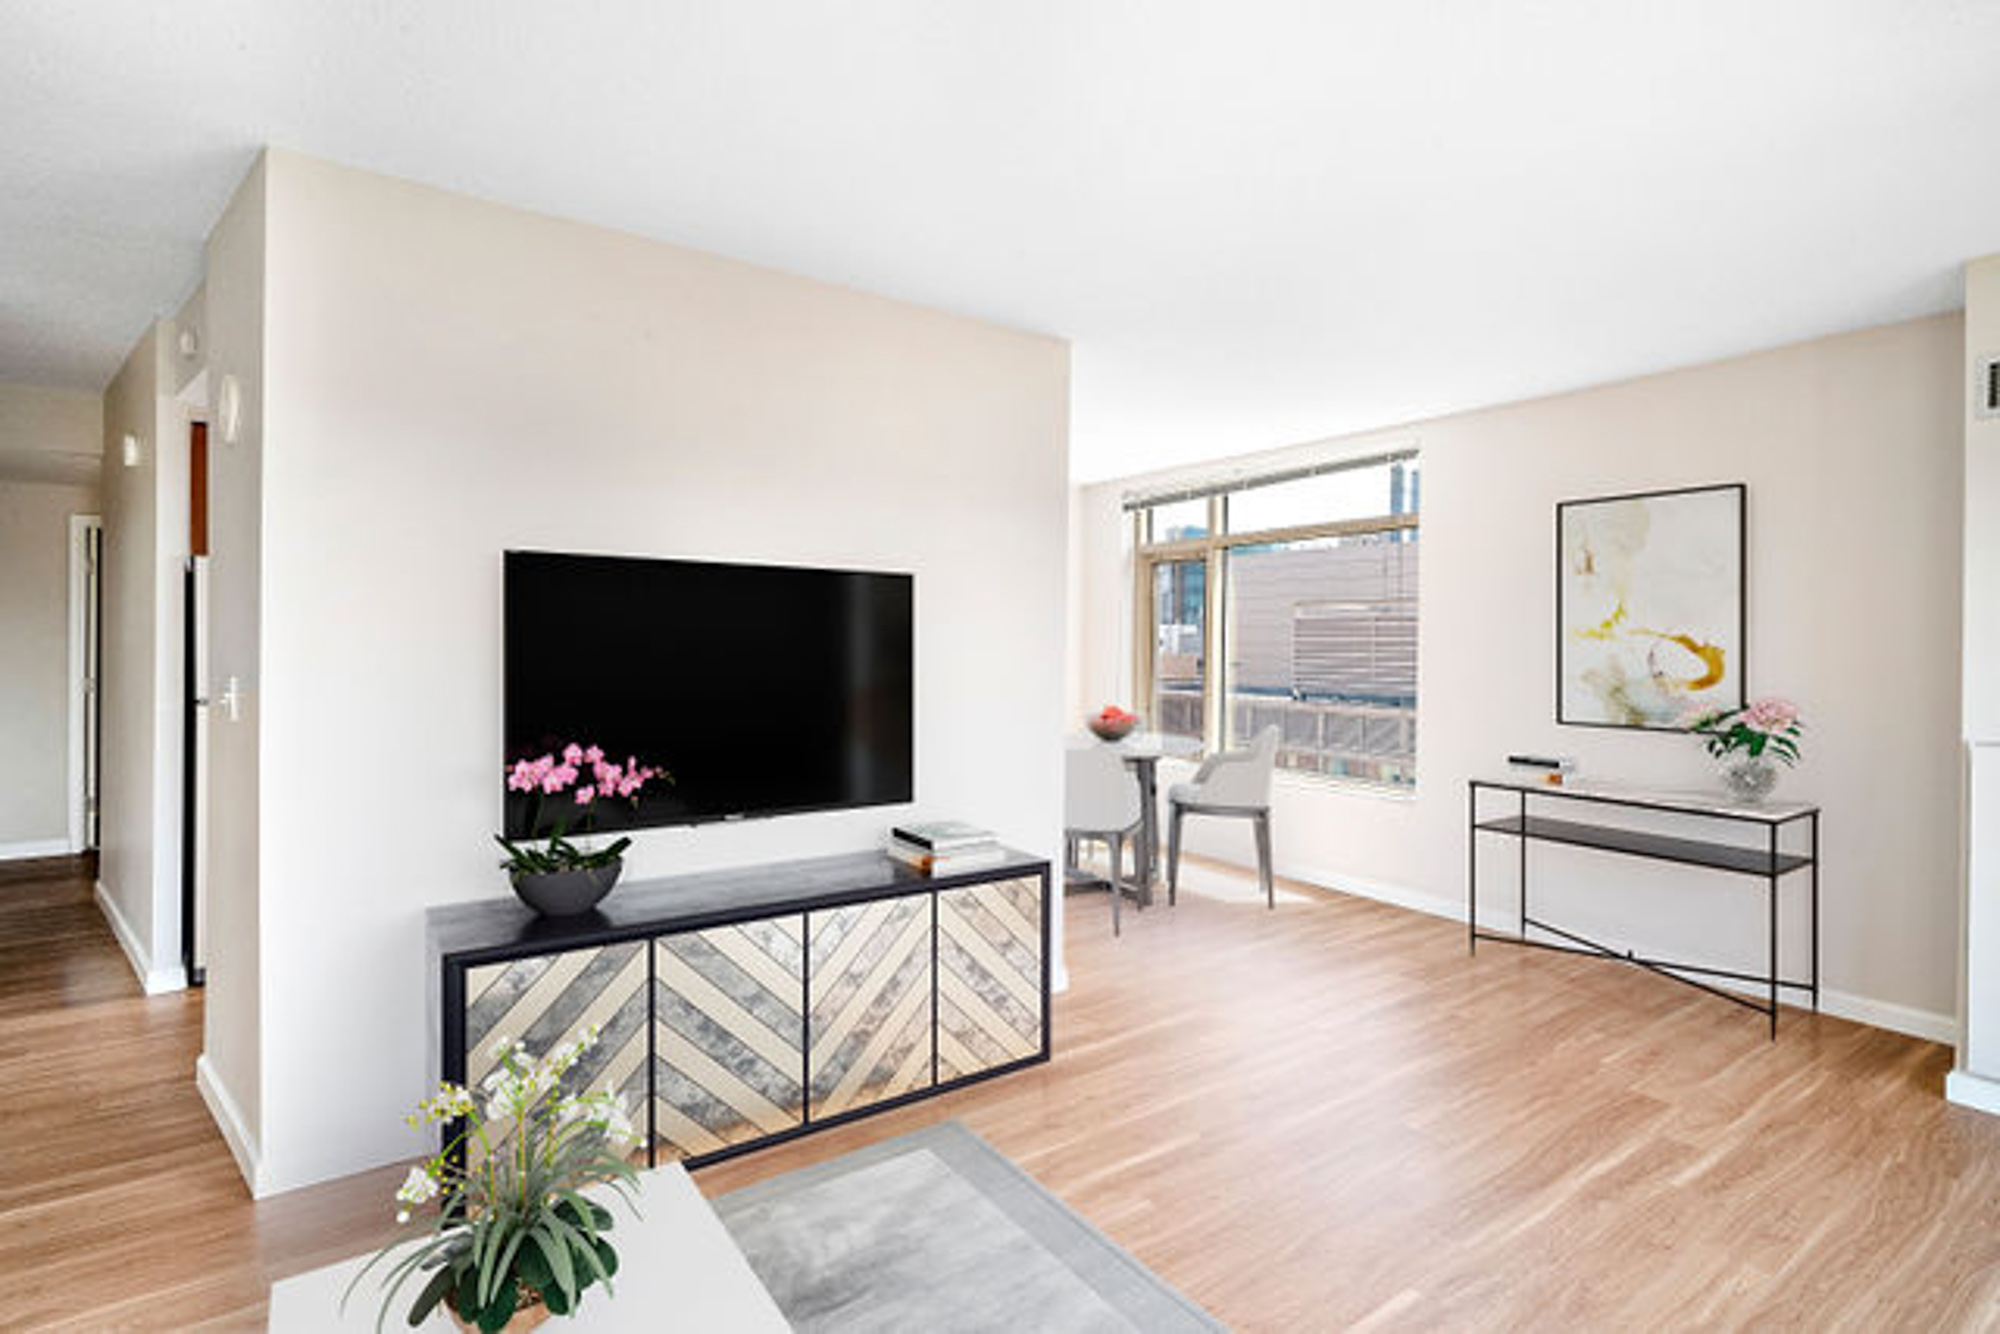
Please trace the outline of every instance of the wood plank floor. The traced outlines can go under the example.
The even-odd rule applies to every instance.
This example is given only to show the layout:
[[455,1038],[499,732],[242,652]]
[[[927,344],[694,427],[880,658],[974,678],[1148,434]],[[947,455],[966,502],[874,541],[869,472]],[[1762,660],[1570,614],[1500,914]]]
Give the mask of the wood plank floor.
[[[1072,991],[1058,1000],[1053,1064],[698,1173],[710,1194],[956,1115],[1162,1275],[1238,1330],[1720,1328],[1910,1330],[2000,1328],[2000,1123],[1941,1101],[1947,1049],[1829,1018],[1787,1012],[1775,1045],[1758,1016],[1643,974],[1598,962],[1496,948],[1467,959],[1462,927],[1356,899],[1293,889],[1268,913],[1235,875],[1197,868],[1217,896],[1184,893],[1179,908],[1125,913],[1125,936],[1113,941],[1102,895],[1070,900]],[[74,868],[58,863],[0,875],[0,1259],[7,1328],[257,1328],[269,1280],[360,1250],[386,1234],[394,1168],[252,1205],[189,1080],[201,1029],[199,996],[141,997]]]

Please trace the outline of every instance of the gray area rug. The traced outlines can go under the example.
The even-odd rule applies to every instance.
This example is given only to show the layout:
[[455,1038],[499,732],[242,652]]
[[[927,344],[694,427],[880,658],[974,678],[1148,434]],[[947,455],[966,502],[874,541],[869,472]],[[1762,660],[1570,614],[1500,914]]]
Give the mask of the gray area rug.
[[1224,1328],[1075,1214],[1010,1161],[956,1121],[948,1121],[721,1196],[711,1204],[788,1320],[798,1331],[889,1331],[931,1334],[979,1331],[1215,1331]]

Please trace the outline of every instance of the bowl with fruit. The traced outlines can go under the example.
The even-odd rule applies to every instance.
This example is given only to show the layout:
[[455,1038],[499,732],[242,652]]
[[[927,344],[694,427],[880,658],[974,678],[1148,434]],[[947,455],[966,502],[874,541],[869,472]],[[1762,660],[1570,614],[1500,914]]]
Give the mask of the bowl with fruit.
[[1140,720],[1138,716],[1114,705],[1107,705],[1104,709],[1087,717],[1086,724],[1090,731],[1099,738],[1108,742],[1120,741],[1129,735],[1138,725]]

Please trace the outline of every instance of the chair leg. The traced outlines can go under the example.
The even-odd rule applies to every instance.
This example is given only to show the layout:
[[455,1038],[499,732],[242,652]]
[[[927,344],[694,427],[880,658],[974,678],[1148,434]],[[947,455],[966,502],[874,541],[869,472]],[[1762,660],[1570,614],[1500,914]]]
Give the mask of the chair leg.
[[1131,873],[1134,905],[1137,911],[1142,913],[1146,910],[1149,887],[1141,877],[1141,871],[1147,866],[1141,848],[1142,840],[1140,834],[1136,830],[1127,835],[1120,835],[1121,840],[1130,837],[1132,862]]
[[1179,804],[1173,803],[1170,815],[1168,849],[1168,875],[1169,907],[1174,906],[1177,899],[1177,881],[1180,852],[1183,811]]
[[1260,879],[1267,898],[1267,908],[1275,910],[1275,896],[1272,866],[1269,821],[1268,811],[1260,811],[1253,818]]
[[1122,890],[1120,885],[1123,837],[1118,834],[1112,834],[1107,840],[1110,850],[1110,867],[1111,875],[1110,886],[1113,902],[1114,936],[1121,934]]

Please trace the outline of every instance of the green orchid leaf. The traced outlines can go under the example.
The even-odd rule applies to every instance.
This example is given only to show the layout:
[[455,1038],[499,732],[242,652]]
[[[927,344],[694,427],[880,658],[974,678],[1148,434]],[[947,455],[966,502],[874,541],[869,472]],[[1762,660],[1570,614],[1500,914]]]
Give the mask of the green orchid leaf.
[[[563,1240],[574,1256],[583,1260],[592,1277],[597,1280],[608,1280],[608,1276],[598,1259],[592,1239],[586,1237],[579,1231],[563,1223],[556,1223],[563,1231]],[[590,1279],[586,1279],[579,1287],[587,1287]]]
[[563,1238],[553,1231],[546,1220],[534,1227],[528,1235],[546,1258],[554,1279],[553,1290],[559,1290],[567,1297],[573,1297],[575,1290],[575,1275],[568,1246]]
[[518,1295],[512,1284],[508,1284],[499,1292],[479,1311],[476,1322],[483,1334],[499,1334],[511,1320],[518,1307]]
[[388,1311],[407,1280],[422,1268],[436,1261],[440,1253],[447,1251],[447,1245],[434,1241],[417,1248],[397,1263],[383,1278],[384,1300],[378,1312],[376,1325],[378,1332],[387,1319]]
[[521,1250],[516,1268],[517,1275],[530,1286],[544,1292],[553,1285],[553,1271],[549,1268],[546,1258],[538,1247],[525,1247]]
[[504,1239],[496,1238],[488,1244],[480,1269],[479,1300],[482,1306],[493,1299],[495,1292],[501,1289],[511,1289],[513,1283],[512,1262],[522,1241],[522,1233],[516,1228]]
[[460,1272],[453,1296],[453,1306],[461,1316],[468,1319],[475,1319],[481,1309],[477,1302],[477,1291],[478,1277],[475,1269],[468,1267]]
[[444,1298],[453,1286],[456,1276],[450,1268],[439,1268],[420,1293],[408,1315],[408,1323],[412,1328],[421,1325]]

